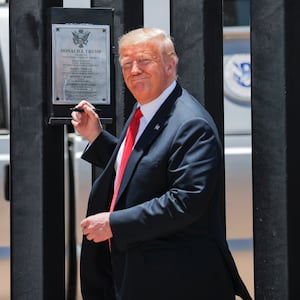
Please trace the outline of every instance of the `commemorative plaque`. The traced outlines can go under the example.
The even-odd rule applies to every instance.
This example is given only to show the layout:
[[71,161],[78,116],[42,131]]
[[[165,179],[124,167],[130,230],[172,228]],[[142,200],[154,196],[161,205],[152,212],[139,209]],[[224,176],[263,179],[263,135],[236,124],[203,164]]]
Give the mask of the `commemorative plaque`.
[[56,105],[65,104],[74,105],[84,99],[94,104],[109,105],[111,101],[110,96],[110,29],[108,25],[80,24],[52,24],[52,103]]

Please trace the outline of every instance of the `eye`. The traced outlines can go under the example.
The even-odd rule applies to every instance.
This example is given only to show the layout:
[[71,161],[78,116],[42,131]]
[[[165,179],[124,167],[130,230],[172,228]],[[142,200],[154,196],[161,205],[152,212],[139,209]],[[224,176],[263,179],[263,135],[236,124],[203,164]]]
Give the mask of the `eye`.
[[123,62],[122,68],[125,69],[131,69],[133,64],[133,62],[132,61],[128,61],[124,63]]
[[138,65],[142,66],[146,66],[151,63],[152,60],[148,58],[142,58],[144,59],[140,59],[137,61]]

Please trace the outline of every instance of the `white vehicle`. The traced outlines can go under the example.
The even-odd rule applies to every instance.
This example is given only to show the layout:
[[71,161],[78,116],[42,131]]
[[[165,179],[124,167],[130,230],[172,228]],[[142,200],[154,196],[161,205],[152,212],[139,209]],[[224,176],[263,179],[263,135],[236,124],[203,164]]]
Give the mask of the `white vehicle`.
[[[253,245],[252,210],[252,183],[251,160],[251,104],[250,100],[251,82],[250,41],[249,22],[250,0],[224,0],[224,99],[225,159],[226,217],[228,242],[242,277],[252,295],[254,290],[253,269]],[[0,278],[1,282],[0,289],[0,299],[10,299],[10,203],[8,198],[8,188],[7,184],[9,159],[9,45],[8,4],[0,1],[0,183]],[[72,157],[74,166],[76,221],[81,220],[85,215],[88,196],[92,182],[90,165],[79,158],[87,142],[73,132],[66,137],[73,145]],[[78,223],[75,228],[78,247],[80,251],[81,231]]]
[[238,268],[251,294],[254,295],[253,239],[252,204],[252,157],[251,134],[251,96],[250,94],[251,86],[250,38],[249,27],[242,27],[238,28],[230,27],[224,29],[224,115],[225,169],[226,215],[227,239]]

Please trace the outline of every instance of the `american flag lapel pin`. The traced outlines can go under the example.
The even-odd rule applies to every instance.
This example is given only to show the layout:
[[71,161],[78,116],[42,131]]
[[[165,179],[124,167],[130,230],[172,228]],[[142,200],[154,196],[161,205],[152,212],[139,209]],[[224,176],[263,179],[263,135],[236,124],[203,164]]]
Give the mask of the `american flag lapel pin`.
[[159,130],[160,129],[160,125],[158,124],[156,124],[154,128],[154,130]]

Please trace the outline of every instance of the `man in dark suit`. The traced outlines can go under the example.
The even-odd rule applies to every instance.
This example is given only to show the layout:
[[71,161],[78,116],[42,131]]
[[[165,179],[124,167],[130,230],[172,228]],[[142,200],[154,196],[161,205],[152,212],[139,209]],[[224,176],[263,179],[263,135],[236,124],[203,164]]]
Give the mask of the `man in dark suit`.
[[[215,123],[205,108],[176,82],[178,59],[171,39],[160,29],[142,28],[126,33],[119,41],[119,58],[125,82],[135,98],[137,103],[119,139],[106,132],[102,127],[92,105],[86,101],[81,101],[78,105],[84,112],[72,112],[73,124],[76,130],[89,141],[89,145],[83,155],[84,159],[104,169],[100,176],[94,182],[90,195],[87,216],[81,223],[84,236],[81,255],[81,283],[83,298],[89,300],[115,299],[120,300],[199,300],[234,300],[236,294],[245,299],[251,299],[239,275],[227,245],[224,226],[221,215],[221,183],[223,171],[223,152]],[[124,149],[126,132],[137,106],[142,113],[134,146],[128,160],[119,186],[118,179]],[[111,206],[115,189],[116,203]]]

